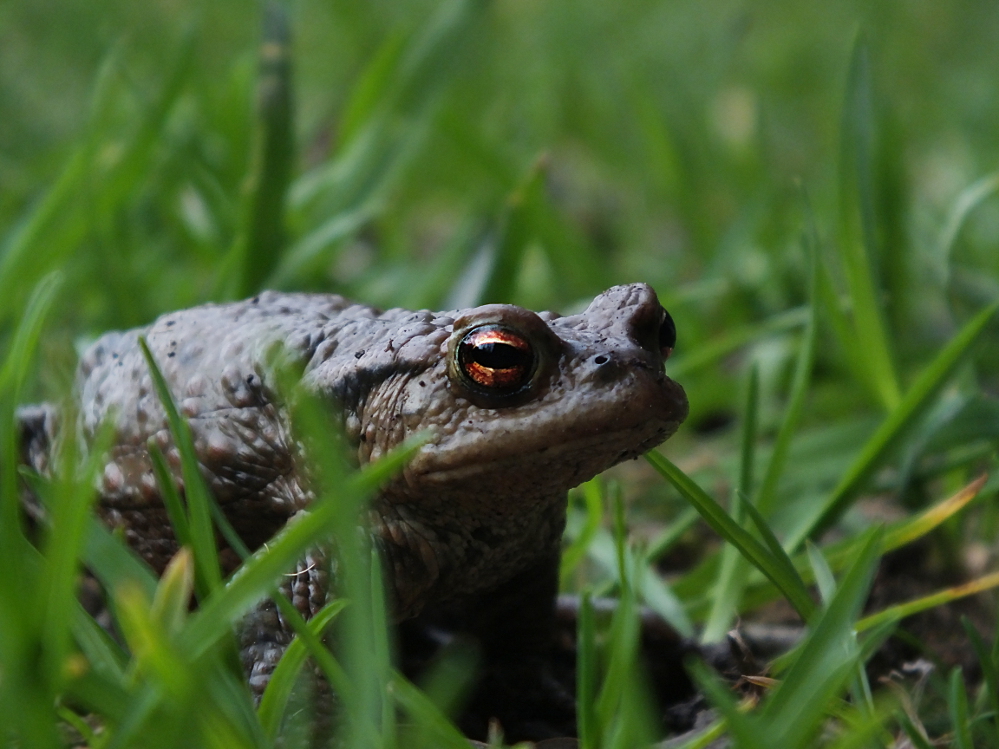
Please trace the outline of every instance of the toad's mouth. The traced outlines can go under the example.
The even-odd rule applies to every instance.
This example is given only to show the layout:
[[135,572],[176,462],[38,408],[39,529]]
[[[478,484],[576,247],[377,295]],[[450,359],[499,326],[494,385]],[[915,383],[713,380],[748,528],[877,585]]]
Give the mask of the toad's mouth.
[[451,452],[421,451],[404,471],[403,476],[407,484],[446,493],[449,487],[461,488],[476,487],[494,494],[517,494],[529,488],[533,494],[543,487],[545,491],[565,491],[584,482],[614,465],[638,457],[668,439],[680,425],[683,418],[664,423],[649,435],[637,440],[634,428],[596,432],[540,445],[524,444],[523,449],[498,451],[473,459],[463,451]]

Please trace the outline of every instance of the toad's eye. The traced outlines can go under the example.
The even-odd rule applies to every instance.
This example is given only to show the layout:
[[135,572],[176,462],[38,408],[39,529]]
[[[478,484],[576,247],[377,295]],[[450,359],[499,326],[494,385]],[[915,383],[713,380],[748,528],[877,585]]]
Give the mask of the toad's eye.
[[511,394],[520,390],[530,382],[536,368],[536,357],[530,341],[519,333],[498,325],[483,325],[468,332],[458,345],[456,354],[460,372],[477,388],[499,394]]
[[662,309],[663,317],[659,331],[659,344],[660,350],[664,359],[669,357],[676,343],[676,330],[674,322],[669,313],[664,309]]

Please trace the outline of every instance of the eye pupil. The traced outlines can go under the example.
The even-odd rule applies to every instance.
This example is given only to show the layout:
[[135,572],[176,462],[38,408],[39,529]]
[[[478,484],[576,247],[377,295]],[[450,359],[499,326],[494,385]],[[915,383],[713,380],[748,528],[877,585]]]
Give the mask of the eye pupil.
[[493,369],[509,369],[519,367],[530,367],[531,356],[529,351],[524,351],[508,344],[495,342],[488,342],[471,348],[470,356],[473,361],[481,366]]
[[457,362],[464,378],[475,388],[502,395],[511,394],[521,390],[531,381],[535,368],[535,354],[529,341],[521,334],[498,325],[484,325],[468,332],[459,344],[457,352]]
[[676,344],[676,329],[673,319],[667,311],[662,309],[663,319],[660,325],[659,334],[659,342],[660,350],[664,357],[668,357],[672,351]]

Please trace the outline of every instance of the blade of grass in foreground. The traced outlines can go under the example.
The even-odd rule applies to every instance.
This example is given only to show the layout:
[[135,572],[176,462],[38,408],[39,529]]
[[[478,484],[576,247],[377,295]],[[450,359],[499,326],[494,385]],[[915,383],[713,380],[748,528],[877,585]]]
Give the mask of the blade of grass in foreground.
[[[262,697],[258,711],[258,715],[262,726],[269,739],[275,739],[295,681],[311,650],[301,637],[296,637],[291,643],[275,669]],[[338,599],[325,606],[311,618],[307,624],[309,630],[316,638],[320,637],[329,625],[346,605],[346,600]]]
[[0,371],[0,469],[0,569],[4,570],[3,579],[12,584],[22,579],[19,572],[21,560],[16,551],[21,534],[17,465],[19,448],[15,441],[16,429],[14,412],[35,351],[40,340],[45,319],[50,311],[62,282],[61,274],[51,273],[36,286],[15,332],[6,358]]
[[51,308],[58,285],[58,276],[50,275],[35,287],[14,336],[12,344],[0,372],[0,567],[3,571],[0,577],[0,719],[6,741],[41,747],[58,745],[58,737],[50,715],[57,686],[63,680],[69,621],[56,623],[45,629],[57,632],[56,654],[49,651],[41,637],[43,625],[42,615],[47,605],[59,608],[68,601],[53,601],[53,595],[63,598],[66,569],[46,580],[46,564],[33,564],[35,555],[22,530],[17,466],[19,450],[15,408],[39,340],[46,315]]
[[175,445],[180,453],[185,496],[188,513],[188,531],[195,556],[199,596],[203,599],[222,585],[222,579],[211,516],[208,489],[198,467],[199,463],[189,426],[180,416],[168,384],[152,354],[144,336],[140,336],[139,344],[148,367],[156,393],[166,413]]
[[400,674],[396,673],[386,687],[398,706],[412,718],[435,739],[434,746],[444,749],[468,749],[469,742],[447,719],[426,695]]
[[290,523],[263,549],[257,551],[243,564],[239,575],[235,576],[225,588],[217,590],[191,618],[191,622],[184,634],[184,646],[192,649],[193,656],[202,653],[226,631],[258,600],[269,592],[280,575],[289,569],[306,549],[327,535],[331,516],[338,512],[337,504],[370,492],[401,469],[422,445],[425,439],[424,435],[418,435],[374,464],[367,466],[355,475],[345,479],[339,487],[337,496],[322,498],[311,506],[311,512]]

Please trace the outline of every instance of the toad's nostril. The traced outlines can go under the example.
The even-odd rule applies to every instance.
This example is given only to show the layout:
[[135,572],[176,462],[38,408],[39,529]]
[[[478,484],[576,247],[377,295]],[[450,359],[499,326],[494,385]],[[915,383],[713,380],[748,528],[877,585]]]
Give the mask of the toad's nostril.
[[604,355],[600,355],[594,358],[594,363],[598,365],[602,365],[608,362],[609,358]]

